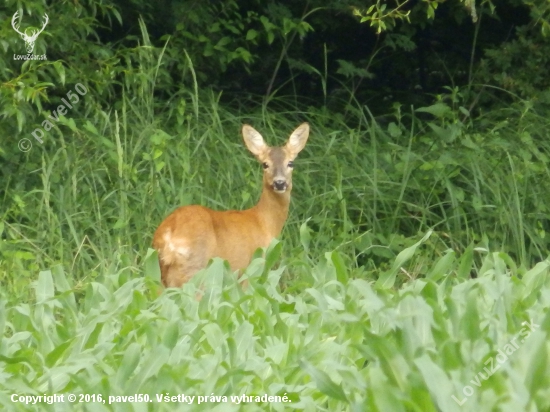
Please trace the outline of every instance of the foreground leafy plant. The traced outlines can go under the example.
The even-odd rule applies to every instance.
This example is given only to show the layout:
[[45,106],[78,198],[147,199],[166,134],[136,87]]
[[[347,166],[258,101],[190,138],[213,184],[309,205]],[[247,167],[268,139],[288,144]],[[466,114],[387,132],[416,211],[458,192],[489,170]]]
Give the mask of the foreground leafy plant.
[[[105,276],[77,290],[59,266],[40,273],[35,285],[35,302],[1,306],[0,323],[3,333],[0,348],[0,406],[34,411],[35,406],[22,404],[20,395],[76,394],[78,409],[127,410],[127,403],[150,400],[148,410],[172,410],[177,403],[186,403],[185,410],[440,410],[444,411],[531,408],[546,409],[550,407],[547,333],[550,329],[550,261],[540,262],[520,279],[511,272],[507,255],[477,251],[486,255],[475,279],[462,279],[455,275],[462,262],[444,256],[435,264],[439,285],[431,279],[419,279],[404,285],[401,290],[378,289],[364,279],[350,279],[336,252],[328,253],[325,259],[310,268],[310,286],[297,295],[281,294],[278,284],[285,267],[270,269],[272,262],[280,259],[281,245],[273,245],[264,258],[255,259],[245,273],[250,283],[245,291],[220,259],[215,261],[181,289],[169,289],[156,297],[156,281],[149,277],[135,277],[126,269]],[[506,345],[514,339],[518,347],[501,362]],[[55,410],[55,404],[39,404],[43,410]],[[151,253],[146,268],[156,259]]]

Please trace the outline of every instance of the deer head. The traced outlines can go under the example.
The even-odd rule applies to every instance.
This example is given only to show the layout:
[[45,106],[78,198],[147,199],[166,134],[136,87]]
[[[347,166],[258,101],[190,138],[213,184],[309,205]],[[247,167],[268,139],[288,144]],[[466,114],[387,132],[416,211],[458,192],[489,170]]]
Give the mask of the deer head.
[[12,21],[12,26],[15,31],[19,34],[25,42],[27,53],[31,54],[34,50],[35,42],[39,34],[43,31],[47,24],[49,20],[48,16],[45,12],[43,19],[43,24],[41,29],[39,30],[29,27],[23,32],[19,31],[20,24],[17,23],[18,17],[20,21],[20,19],[18,10],[13,16]]

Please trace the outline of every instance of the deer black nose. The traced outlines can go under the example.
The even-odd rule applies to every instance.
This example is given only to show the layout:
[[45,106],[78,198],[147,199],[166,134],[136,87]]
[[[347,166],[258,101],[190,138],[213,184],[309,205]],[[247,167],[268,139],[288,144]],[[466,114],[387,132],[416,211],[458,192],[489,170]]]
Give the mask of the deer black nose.
[[275,182],[274,180],[273,186],[276,191],[285,191],[287,187],[287,184],[285,180],[276,180]]

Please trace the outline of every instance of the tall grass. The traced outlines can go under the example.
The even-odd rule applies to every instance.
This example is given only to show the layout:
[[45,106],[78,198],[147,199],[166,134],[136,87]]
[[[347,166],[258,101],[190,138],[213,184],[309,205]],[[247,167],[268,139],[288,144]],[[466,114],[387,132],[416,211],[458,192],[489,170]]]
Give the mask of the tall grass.
[[[277,112],[261,109],[239,113],[219,105],[219,97],[211,92],[181,90],[164,105],[153,104],[156,59],[148,58],[141,67],[145,74],[126,84],[122,100],[109,112],[99,111],[88,119],[64,120],[65,125],[27,156],[39,160],[40,168],[26,173],[24,164],[13,174],[27,177],[26,185],[8,185],[4,191],[2,228],[3,236],[0,278],[5,290],[23,294],[38,270],[60,263],[76,279],[86,282],[111,266],[114,250],[125,254],[135,266],[147,249],[156,225],[176,206],[197,203],[216,209],[241,209],[253,206],[260,194],[261,169],[245,148],[239,131],[244,122],[253,124],[273,144],[281,143],[299,122],[309,121],[313,127],[310,142],[297,162],[291,212],[283,235],[285,255],[296,257],[297,266],[307,256],[315,261],[326,251],[339,249],[348,266],[365,278],[376,278],[402,248],[414,244],[429,228],[436,231],[424,255],[428,263],[449,248],[462,252],[471,244],[505,251],[525,269],[548,256],[547,220],[550,188],[548,162],[548,120],[529,107],[510,108],[506,113],[493,113],[475,122],[461,123],[461,113],[447,108],[443,116],[429,107],[423,121],[414,110],[406,115],[400,110],[383,119],[372,118],[366,108],[351,107],[346,115],[331,115],[323,110],[301,111],[276,99]],[[426,264],[421,257],[402,281],[426,274]],[[300,277],[289,273],[284,279],[290,287]],[[304,248],[304,235],[307,239],[307,254]]]

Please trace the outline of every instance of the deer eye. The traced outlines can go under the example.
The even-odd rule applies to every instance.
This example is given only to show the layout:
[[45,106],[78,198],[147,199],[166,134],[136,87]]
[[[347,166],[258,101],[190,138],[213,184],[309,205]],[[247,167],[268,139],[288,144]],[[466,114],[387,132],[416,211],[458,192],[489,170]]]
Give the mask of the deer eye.
[[264,169],[267,169],[269,166],[265,161],[262,166],[263,166]]
[[295,167],[294,166],[294,162],[293,161],[289,161],[288,163],[288,167],[291,168]]

